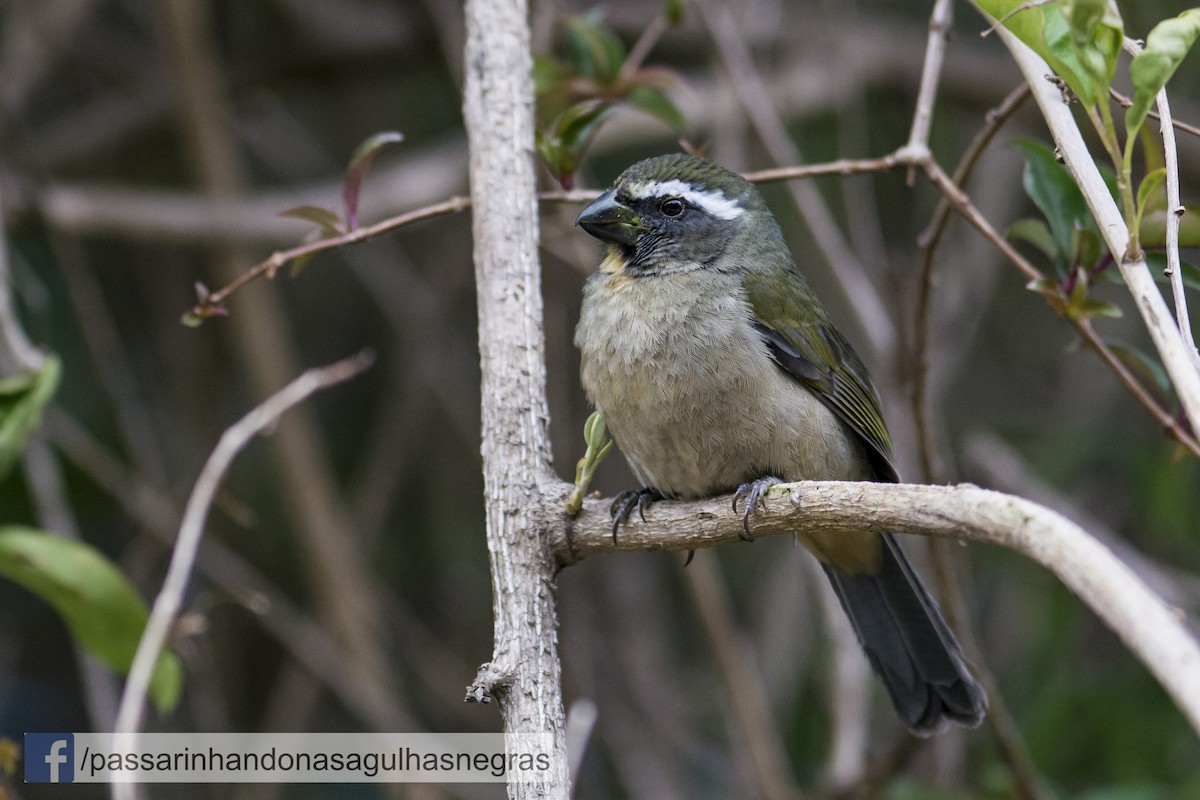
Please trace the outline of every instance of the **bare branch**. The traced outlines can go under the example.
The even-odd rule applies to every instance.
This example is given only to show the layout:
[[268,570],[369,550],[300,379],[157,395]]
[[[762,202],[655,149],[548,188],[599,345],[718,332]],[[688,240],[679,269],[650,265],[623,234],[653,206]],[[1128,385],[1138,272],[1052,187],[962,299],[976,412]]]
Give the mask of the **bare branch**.
[[1182,272],[1179,245],[1180,216],[1186,212],[1180,198],[1180,187],[1178,154],[1166,90],[1162,89],[1157,96],[1157,105],[1161,119],[1161,133],[1163,140],[1165,157],[1167,205],[1165,242],[1168,265],[1167,269],[1175,305],[1176,323],[1194,367],[1200,373],[1200,358],[1193,335]]
[[[854,482],[804,482],[773,487],[763,510],[755,515],[752,533],[760,535],[805,531],[820,532],[853,530],[915,534],[991,543],[1013,549],[1047,567],[1124,641],[1167,691],[1193,727],[1200,734],[1200,647],[1185,627],[1177,611],[1168,606],[1114,554],[1060,514],[1026,500],[969,485],[937,486]],[[592,554],[620,550],[686,550],[737,542],[742,531],[742,517],[732,511],[728,496],[693,502],[657,502],[646,512],[646,522],[634,521],[622,528],[615,542],[611,535],[605,501],[587,500],[582,514],[570,523],[569,533],[554,543],[557,556],[565,564]]]
[[[1090,348],[1094,350],[1139,402],[1171,436],[1200,458],[1200,440],[1182,426],[1178,420],[1159,403],[1097,334],[1087,318],[1066,318]],[[974,206],[962,190],[954,184],[935,162],[930,161],[925,164],[926,173],[960,214],[982,234],[1031,281],[1041,280],[1043,275],[1002,236],[991,225]]]
[[[903,149],[906,153],[928,157],[930,153],[928,144],[935,101],[943,64],[947,39],[953,20],[953,6],[951,0],[935,0],[929,24],[929,31],[917,100],[909,138]],[[910,167],[908,181],[912,184],[915,167]]]
[[1200,431],[1200,371],[1194,363],[1195,351],[1186,345],[1177,327],[1171,324],[1172,316],[1143,259],[1129,259],[1125,257],[1130,236],[1124,220],[1099,172],[1069,109],[1056,86],[1045,79],[1052,71],[1041,58],[1006,29],[1000,26],[997,30],[1024,75],[1066,165],[1079,186],[1135,302],[1194,431]]
[[192,309],[192,313],[202,317],[210,315],[232,294],[245,285],[264,275],[272,279],[280,268],[300,258],[367,240],[379,235],[416,222],[462,211],[470,206],[470,199],[464,196],[454,196],[447,200],[387,219],[373,225],[358,228],[345,234],[308,243],[286,250],[277,251],[263,261],[238,276],[235,280],[204,298]]
[[[830,268],[835,281],[849,299],[848,308],[855,312],[857,323],[867,336],[874,352],[886,359],[894,353],[897,340],[896,331],[886,306],[851,249],[820,194],[814,187],[802,184],[790,188],[795,202],[817,246]],[[719,55],[731,79],[740,89],[735,94],[771,157],[778,164],[795,164],[804,160],[772,101],[766,83],[755,66],[751,53],[726,0],[719,2],[698,3],[693,6],[711,33]]]
[[[952,204],[944,194],[936,206],[930,223],[918,237],[921,256],[913,323],[912,370],[910,400],[916,430],[923,480],[935,481],[934,468],[935,439],[930,418],[931,410],[928,397],[929,369],[929,340],[935,254],[951,218]],[[1000,129],[1028,96],[1028,88],[1023,82],[1005,97],[1001,104],[987,113],[985,125],[976,135],[961,158],[952,177],[953,183],[960,187],[965,186],[980,158]]]
[[[1189,134],[1193,136],[1200,137],[1200,127],[1187,123],[1177,119],[1171,119],[1171,125],[1177,130]],[[1127,108],[1132,105],[1132,99],[1114,89],[1110,88],[1109,93],[1113,100],[1123,107]],[[1148,111],[1148,117],[1162,122],[1162,117],[1154,110]]]
[[[213,497],[232,461],[251,439],[276,422],[283,413],[315,392],[349,379],[367,367],[372,359],[369,355],[361,354],[325,367],[308,370],[225,431],[199,476],[185,509],[168,572],[150,613],[150,617],[135,654],[117,714],[115,746],[126,751],[132,751],[133,738],[140,726],[144,711],[146,695],[155,664],[182,603]],[[114,785],[117,795],[134,785],[119,783]]]

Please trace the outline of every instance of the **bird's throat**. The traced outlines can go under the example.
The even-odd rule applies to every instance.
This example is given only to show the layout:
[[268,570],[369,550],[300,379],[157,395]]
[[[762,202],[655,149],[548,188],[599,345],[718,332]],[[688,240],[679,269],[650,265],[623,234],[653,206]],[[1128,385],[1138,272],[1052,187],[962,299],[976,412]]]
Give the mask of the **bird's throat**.
[[626,258],[619,248],[611,247],[606,256],[601,263],[599,268],[602,273],[609,275],[615,275],[624,274],[628,263]]

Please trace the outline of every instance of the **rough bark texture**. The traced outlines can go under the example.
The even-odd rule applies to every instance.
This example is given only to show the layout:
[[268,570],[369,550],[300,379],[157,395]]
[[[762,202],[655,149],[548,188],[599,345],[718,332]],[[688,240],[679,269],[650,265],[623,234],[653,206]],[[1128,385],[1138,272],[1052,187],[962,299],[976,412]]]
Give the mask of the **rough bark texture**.
[[[560,504],[569,489],[550,472],[533,151],[533,102],[526,5],[522,0],[468,0],[467,17],[465,117],[469,140],[483,401],[483,451],[488,544],[492,563],[496,651],[469,691],[468,700],[498,700],[507,732],[548,732],[562,754],[564,721],[553,587],[555,569],[591,554],[616,550],[688,549],[738,541],[742,517],[731,510],[727,497],[692,503],[662,502],[622,529],[616,542],[611,537],[606,501],[590,499],[579,517],[567,523]],[[753,523],[757,533],[858,529],[922,534],[989,542],[1014,549],[1051,569],[1121,637],[1164,686],[1194,726],[1200,732],[1200,649],[1174,612],[1106,548],[1060,515],[1028,501],[971,486],[947,487],[860,483],[810,483],[775,488]],[[510,798],[569,797],[566,757],[559,758],[546,783],[509,785]]]
[[[1200,730],[1200,646],[1186,628],[1181,611],[1168,606],[1110,550],[1060,514],[1024,499],[968,485],[950,487],[856,482],[806,482],[775,487],[751,524],[754,535],[796,531],[834,531],[851,529],[918,534],[992,543],[1014,550],[1050,569],[1117,634],[1166,689],[1196,731]],[[567,535],[555,545],[559,557],[565,564],[594,553],[614,550],[689,549],[739,541],[742,521],[727,497],[695,502],[658,502],[647,510],[644,523],[634,514],[613,543],[605,501],[589,500]]]
[[[537,216],[533,154],[533,94],[527,10],[524,0],[472,0],[466,4],[467,32],[464,112],[469,141],[482,383],[482,438],[488,542],[493,580],[495,648],[492,662],[483,667],[467,699],[498,701],[507,731],[552,733],[559,754],[563,749],[564,718],[553,584],[555,565],[550,548],[550,515],[538,513],[551,486],[540,270],[537,255]],[[510,798],[568,797],[567,769],[564,757],[556,759],[547,783],[509,785]]]

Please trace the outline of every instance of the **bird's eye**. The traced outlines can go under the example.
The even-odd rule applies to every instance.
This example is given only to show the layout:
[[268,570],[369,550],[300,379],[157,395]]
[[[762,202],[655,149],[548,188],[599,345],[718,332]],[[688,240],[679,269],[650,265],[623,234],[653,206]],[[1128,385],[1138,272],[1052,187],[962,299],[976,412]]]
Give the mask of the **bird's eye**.
[[670,197],[663,200],[660,205],[660,211],[664,216],[672,218],[677,218],[682,216],[686,209],[686,205],[680,198]]

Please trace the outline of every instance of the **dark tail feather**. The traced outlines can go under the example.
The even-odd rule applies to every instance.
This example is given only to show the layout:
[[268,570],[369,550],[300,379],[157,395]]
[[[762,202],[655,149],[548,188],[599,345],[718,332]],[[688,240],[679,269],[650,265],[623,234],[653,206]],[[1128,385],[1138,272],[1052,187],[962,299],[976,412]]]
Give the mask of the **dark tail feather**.
[[987,697],[970,673],[959,646],[938,609],[892,536],[885,535],[882,568],[878,575],[862,574],[849,575],[824,567],[876,674],[881,678],[900,717],[913,733],[925,737],[941,731],[949,720],[971,727],[980,724],[987,707]]

